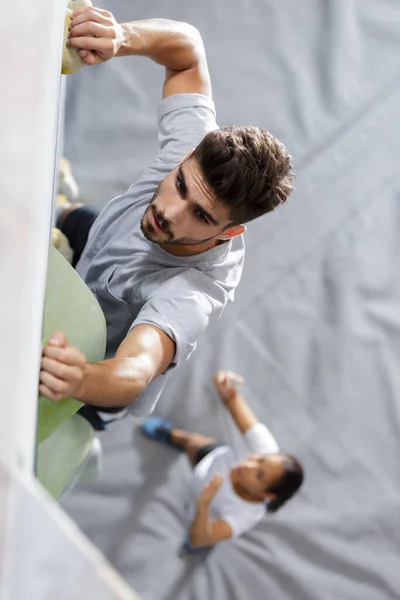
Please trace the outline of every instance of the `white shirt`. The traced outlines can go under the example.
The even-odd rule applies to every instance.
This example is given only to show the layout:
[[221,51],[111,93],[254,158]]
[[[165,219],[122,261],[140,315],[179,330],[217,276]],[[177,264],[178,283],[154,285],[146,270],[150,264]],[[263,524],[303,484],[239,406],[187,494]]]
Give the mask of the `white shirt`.
[[194,469],[190,494],[190,498],[187,508],[188,518],[191,523],[196,515],[196,499],[200,494],[204,486],[219,472],[224,478],[221,487],[210,505],[210,513],[211,519],[224,519],[231,527],[233,536],[238,536],[251,529],[262,519],[266,512],[266,506],[264,502],[249,502],[237,495],[231,483],[230,472],[238,463],[242,459],[253,453],[279,453],[279,448],[277,442],[264,424],[257,423],[243,435],[249,452],[240,453],[239,457],[235,456],[232,449],[228,446],[218,447],[202,459]]

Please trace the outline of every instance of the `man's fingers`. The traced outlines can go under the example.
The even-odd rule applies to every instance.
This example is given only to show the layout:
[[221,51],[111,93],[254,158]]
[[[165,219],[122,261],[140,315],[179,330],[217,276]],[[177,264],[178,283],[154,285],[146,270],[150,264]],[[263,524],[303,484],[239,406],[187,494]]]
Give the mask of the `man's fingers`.
[[63,373],[64,377],[61,377],[46,369],[42,369],[39,374],[39,381],[50,389],[65,396],[69,396],[72,388],[74,388],[76,383],[80,380],[81,372],[78,367],[66,367]]
[[39,392],[48,399],[58,402],[67,397],[71,397],[82,379],[86,362],[86,357],[78,348],[68,345],[65,335],[60,332],[55,332],[44,348],[42,353],[41,368],[39,375]]
[[60,379],[67,380],[69,377],[70,369],[74,367],[69,366],[64,363],[54,359],[46,357],[42,357],[41,366],[44,371],[49,373],[55,376]]
[[101,24],[96,23],[89,21],[76,26],[72,26],[70,30],[70,39],[77,37],[93,36],[99,38],[115,38],[115,32],[111,27],[107,27]]
[[91,65],[98,64],[104,60],[100,57],[87,50],[79,50],[78,53],[86,65]]
[[113,22],[111,15],[108,11],[100,9],[93,7],[82,7],[74,10],[71,15],[72,22],[71,23],[71,27],[90,21],[105,25],[111,25]]
[[43,353],[42,351],[43,356],[47,356],[54,359],[58,360],[62,360],[62,357],[64,352],[64,348],[55,347],[48,344],[43,348]]
[[47,357],[52,359],[57,360],[68,365],[77,366],[83,367],[86,363],[86,359],[83,353],[82,353],[76,348],[72,346],[65,348],[59,348],[47,345],[43,348],[43,357]]
[[53,391],[44,384],[40,384],[39,387],[39,391],[41,395],[51,400],[57,402],[61,402],[59,401],[63,400],[63,396],[60,394]]
[[39,380],[41,384],[43,384],[53,393],[64,395],[68,392],[68,385],[66,381],[59,379],[53,375],[47,372],[42,370],[39,375]]
[[67,42],[68,46],[80,49],[101,52],[110,52],[114,50],[114,43],[113,39],[109,38],[107,39],[103,38],[85,37],[74,37],[68,39]]
[[64,333],[60,331],[53,332],[53,333],[48,341],[48,344],[57,347],[64,347],[68,344],[66,337]]

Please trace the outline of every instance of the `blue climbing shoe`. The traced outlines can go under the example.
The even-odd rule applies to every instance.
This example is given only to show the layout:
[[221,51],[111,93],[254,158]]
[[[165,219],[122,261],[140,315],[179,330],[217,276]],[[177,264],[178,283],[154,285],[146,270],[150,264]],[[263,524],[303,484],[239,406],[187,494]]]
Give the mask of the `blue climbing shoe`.
[[208,546],[201,546],[195,547],[191,546],[191,545],[188,539],[184,542],[183,546],[186,551],[187,552],[191,554],[196,554],[203,553],[211,548]]
[[177,448],[178,446],[172,442],[171,437],[172,423],[159,417],[151,416],[144,420],[141,426],[143,433],[148,437],[152,439],[156,440],[160,442]]

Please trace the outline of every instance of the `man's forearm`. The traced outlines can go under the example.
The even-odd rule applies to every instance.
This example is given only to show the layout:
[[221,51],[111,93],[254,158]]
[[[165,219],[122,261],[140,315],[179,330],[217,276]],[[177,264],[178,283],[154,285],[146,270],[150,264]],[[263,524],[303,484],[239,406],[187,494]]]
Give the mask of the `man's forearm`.
[[85,368],[84,378],[77,392],[74,396],[76,399],[91,405],[100,407],[123,406],[130,404],[141,394],[150,382],[150,378],[147,375],[146,365],[141,364],[141,359],[136,358],[116,358],[110,359],[97,363],[87,364]]
[[182,71],[192,68],[197,64],[204,50],[201,36],[194,27],[186,23],[173,21],[165,19],[148,19],[122,24],[124,35],[124,41],[116,56],[139,55],[147,57],[171,70]]
[[211,525],[209,508],[208,504],[197,508],[196,515],[191,525],[189,533],[189,539],[191,546],[203,546],[210,545]]
[[259,420],[250,408],[244,399],[236,391],[231,400],[227,403],[227,407],[233,419],[237,425],[240,430],[243,434],[254,425],[259,422]]

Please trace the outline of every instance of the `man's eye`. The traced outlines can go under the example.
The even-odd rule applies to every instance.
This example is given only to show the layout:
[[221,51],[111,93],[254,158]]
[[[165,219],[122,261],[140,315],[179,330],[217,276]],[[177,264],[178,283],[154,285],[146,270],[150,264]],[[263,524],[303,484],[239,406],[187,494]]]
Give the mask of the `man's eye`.
[[176,180],[176,186],[179,191],[183,191],[182,181],[179,175],[177,175]]
[[204,223],[208,223],[208,220],[205,214],[201,211],[196,211],[196,215],[199,220]]

